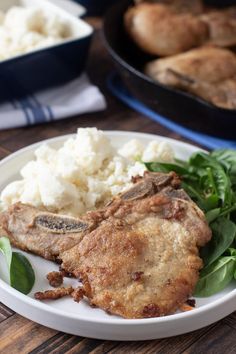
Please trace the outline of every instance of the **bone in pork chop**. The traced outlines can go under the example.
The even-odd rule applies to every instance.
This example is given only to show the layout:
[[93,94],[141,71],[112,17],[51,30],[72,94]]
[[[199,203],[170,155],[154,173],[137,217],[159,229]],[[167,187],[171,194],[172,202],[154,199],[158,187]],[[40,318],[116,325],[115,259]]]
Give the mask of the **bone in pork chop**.
[[[199,276],[199,271],[202,266],[202,261],[199,256],[199,248],[205,245],[211,238],[211,232],[207,224],[203,213],[189,198],[185,192],[179,189],[180,181],[174,173],[166,174],[156,174],[146,173],[143,179],[138,178],[134,187],[113,200],[106,208],[96,211],[87,213],[78,223],[88,223],[87,230],[67,232],[66,221],[63,227],[63,233],[54,233],[47,229],[47,223],[38,225],[35,210],[31,217],[26,220],[14,211],[14,206],[8,211],[2,214],[0,221],[1,225],[8,234],[11,241],[20,248],[45,256],[45,248],[46,254],[57,254],[62,261],[62,268],[82,280],[84,292],[91,304],[99,307],[113,314],[121,315],[126,318],[139,318],[163,316],[174,312],[191,296]],[[28,228],[30,229],[29,239],[22,237],[22,231]],[[71,235],[76,246],[71,245],[65,246]],[[51,235],[44,249],[43,243],[47,241],[47,235]],[[18,204],[18,208],[31,208]],[[53,214],[45,213],[50,220]],[[63,239],[63,244],[58,242],[59,238]],[[56,252],[53,235],[57,244]],[[39,239],[38,249],[34,248]],[[20,223],[20,233],[18,228]]]
[[171,7],[161,3],[154,4],[146,3],[142,3],[134,7],[130,7],[125,14],[124,19],[124,24],[127,32],[137,46],[149,54],[161,56],[167,56],[180,53],[203,44],[208,38],[208,27],[206,23],[199,18],[189,13],[181,13],[177,12]]
[[91,231],[96,225],[94,221],[87,218],[87,220],[73,218],[50,213],[39,210],[36,208],[19,202],[11,206],[6,213],[0,214],[0,225],[4,232],[6,232],[10,240],[11,244],[20,249],[34,253],[46,259],[52,260],[56,260],[60,253],[61,252],[72,247],[80,241],[85,233]]
[[223,108],[232,109],[236,109],[236,55],[232,52],[226,49],[205,46],[185,52],[185,53],[162,59],[157,59],[147,64],[145,70],[147,75],[161,83],[171,87],[180,89],[194,94],[210,102],[215,105]]

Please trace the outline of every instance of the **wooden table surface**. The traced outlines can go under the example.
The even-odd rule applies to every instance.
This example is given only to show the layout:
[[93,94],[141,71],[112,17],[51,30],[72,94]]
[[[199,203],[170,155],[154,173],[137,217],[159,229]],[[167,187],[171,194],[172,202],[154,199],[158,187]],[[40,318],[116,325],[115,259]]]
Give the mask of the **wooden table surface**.
[[[88,339],[59,332],[42,326],[20,316],[0,303],[0,353],[9,354],[18,353],[22,354],[27,353],[37,354],[42,353],[91,353],[95,354],[106,353],[140,353],[144,354],[159,353],[173,354],[178,353],[236,353],[236,312],[217,323],[205,328],[188,334],[166,339],[142,342],[119,342]],[[92,45],[87,70],[92,81],[99,86],[106,97],[108,106],[105,111],[98,113],[86,114],[46,125],[41,125],[19,129],[0,131],[0,158],[4,158],[11,153],[28,145],[44,139],[75,132],[78,127],[95,126],[100,129],[123,130],[128,130],[158,134],[182,140],[181,137],[128,108],[112,96],[107,89],[105,82],[107,76],[112,69],[113,65],[101,42],[99,30],[100,20],[90,19],[93,25],[98,29]]]

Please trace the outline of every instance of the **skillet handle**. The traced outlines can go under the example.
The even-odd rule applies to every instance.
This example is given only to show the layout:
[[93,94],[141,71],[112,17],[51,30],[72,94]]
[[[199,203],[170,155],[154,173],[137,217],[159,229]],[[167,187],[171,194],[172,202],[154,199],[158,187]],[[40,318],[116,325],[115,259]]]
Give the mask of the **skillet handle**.
[[72,15],[78,17],[84,16],[86,14],[86,10],[85,7],[84,7],[78,3],[72,0],[48,0],[52,3],[59,7],[68,12]]

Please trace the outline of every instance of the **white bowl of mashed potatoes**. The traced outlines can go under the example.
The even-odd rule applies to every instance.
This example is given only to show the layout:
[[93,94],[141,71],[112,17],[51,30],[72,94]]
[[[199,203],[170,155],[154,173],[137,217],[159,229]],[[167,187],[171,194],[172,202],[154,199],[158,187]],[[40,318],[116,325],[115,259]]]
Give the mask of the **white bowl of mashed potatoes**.
[[[56,5],[57,1],[41,0],[4,0],[0,2],[0,73],[2,84],[0,90],[0,98],[18,98],[32,92],[68,81],[79,75],[84,68],[86,61],[91,38],[93,31],[92,27],[78,17],[74,16],[60,7]],[[68,9],[70,4],[68,0]]]

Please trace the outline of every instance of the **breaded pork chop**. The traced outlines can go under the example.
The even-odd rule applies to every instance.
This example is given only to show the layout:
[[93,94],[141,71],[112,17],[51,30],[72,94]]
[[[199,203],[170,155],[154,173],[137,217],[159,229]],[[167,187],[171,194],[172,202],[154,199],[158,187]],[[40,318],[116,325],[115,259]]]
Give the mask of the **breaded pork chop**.
[[226,49],[214,47],[206,46],[167,58],[157,59],[147,64],[145,69],[145,73],[160,83],[192,93],[220,107],[231,109],[236,109],[236,55],[232,52]]
[[157,194],[133,201],[117,202],[113,206],[113,210],[110,217],[89,234],[85,235],[81,242],[61,255],[63,268],[67,271],[82,279],[86,295],[91,303],[113,314],[121,315],[126,318],[137,318],[161,316],[175,312],[192,294],[199,276],[199,271],[202,267],[202,261],[199,257],[199,247],[204,246],[211,236],[211,232],[205,221],[204,215],[193,202],[187,199],[182,191],[178,193],[167,187]]
[[[53,260],[57,260],[62,252],[71,248],[79,242],[85,234],[90,232],[95,228],[110,215],[110,211],[113,207],[102,209],[95,212],[88,212],[83,217],[77,218],[55,214],[43,211],[29,205],[18,202],[9,207],[8,211],[0,213],[0,229],[8,235],[12,245],[25,251],[34,253],[46,259]],[[137,198],[137,194],[140,198],[158,192],[167,185],[179,186],[179,178],[174,174],[148,174],[144,179],[145,183],[141,183],[137,184],[128,191],[117,197],[117,200]]]
[[208,38],[208,27],[206,23],[199,18],[189,13],[179,13],[169,6],[158,4],[142,3],[128,9],[124,18],[124,22],[127,32],[136,44],[144,51],[150,54],[160,56],[168,56],[180,53],[203,44]]
[[[126,318],[144,318],[161,316],[172,313],[180,307],[193,292],[202,266],[202,261],[199,256],[199,248],[205,245],[211,238],[211,232],[208,226],[203,213],[189,198],[183,190],[179,189],[180,181],[174,173],[166,174],[156,174],[146,173],[145,177],[136,179],[134,187],[116,198],[104,209],[88,213],[84,219],[94,220],[93,228],[78,233],[76,246],[56,249],[62,262],[62,268],[82,280],[84,292],[91,304],[99,307],[113,314],[120,315]],[[49,218],[44,219],[43,227],[35,226],[35,216],[23,226],[32,227],[35,232],[26,246],[26,238],[21,238],[17,241],[17,230],[14,234],[14,244],[21,248],[30,250],[30,244],[35,237],[34,245],[45,234],[46,220],[50,220],[51,214],[47,213]],[[8,228],[9,216],[6,211],[0,220],[4,220],[4,227],[10,238],[13,230]],[[70,236],[65,222],[63,226],[64,233],[59,234],[55,233],[55,241],[60,236],[66,241]],[[47,252],[51,253],[54,246],[52,240],[46,244]],[[44,256],[43,243],[40,243],[37,253]],[[15,226],[19,222],[18,217],[16,212],[14,216]]]
[[208,12],[204,13],[200,18],[208,25],[209,31],[209,43],[222,47],[231,47],[236,45],[236,6],[234,6],[224,9],[213,9]]
[[91,231],[95,226],[95,221],[88,218],[86,220],[73,218],[66,216],[59,216],[55,214],[42,211],[34,207],[19,202],[9,207],[8,211],[0,214],[0,226],[3,232],[6,233],[9,238],[12,245],[25,251],[29,251],[49,260],[56,260],[61,252],[72,247],[80,241],[85,233]]

